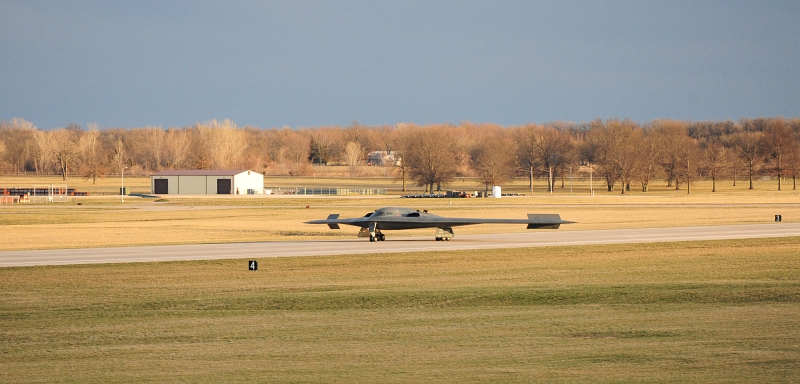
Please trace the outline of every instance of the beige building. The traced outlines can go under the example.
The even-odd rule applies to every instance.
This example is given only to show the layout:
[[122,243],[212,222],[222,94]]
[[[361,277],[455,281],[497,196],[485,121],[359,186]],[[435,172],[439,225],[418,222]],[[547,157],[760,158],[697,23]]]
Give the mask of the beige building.
[[166,170],[151,175],[151,192],[158,195],[167,194],[264,194],[264,180],[263,175],[247,170]]

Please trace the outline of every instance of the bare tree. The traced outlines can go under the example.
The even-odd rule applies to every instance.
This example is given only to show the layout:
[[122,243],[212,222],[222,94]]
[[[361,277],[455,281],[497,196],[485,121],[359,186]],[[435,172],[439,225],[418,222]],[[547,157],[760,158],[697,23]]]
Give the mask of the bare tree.
[[179,129],[172,127],[166,131],[164,139],[165,160],[166,166],[172,169],[179,169],[185,167],[185,163],[190,149],[190,137],[189,132],[185,129]]
[[397,137],[397,129],[392,126],[385,125],[377,128],[376,137],[376,141],[377,149],[381,150],[386,151],[388,155],[392,155],[396,150],[398,138]]
[[210,169],[213,167],[214,155],[212,146],[213,134],[210,128],[196,124],[192,130],[191,141],[192,167],[198,169]]
[[766,130],[769,119],[764,117],[759,117],[755,118],[744,118],[740,119],[740,124],[743,130],[749,132],[763,132]]
[[641,142],[633,146],[638,160],[633,173],[636,178],[641,182],[642,192],[648,192],[650,183],[657,173],[659,163],[663,154],[663,149],[652,131],[645,131]]
[[488,192],[490,186],[498,185],[510,179],[514,173],[514,166],[515,160],[512,141],[501,131],[494,131],[489,136],[484,138],[474,145],[470,153],[472,167],[485,187],[485,191]]
[[357,121],[353,121],[350,126],[344,129],[341,134],[341,139],[344,144],[342,148],[343,155],[347,157],[346,148],[347,144],[351,142],[355,142],[361,147],[362,151],[370,151],[377,148],[375,134],[375,130],[374,130],[362,125]]
[[30,122],[20,118],[15,118],[7,123],[0,124],[0,138],[5,142],[5,164],[9,164],[11,169],[16,175],[26,170],[29,162],[35,150],[34,135],[37,130],[36,126]]
[[409,173],[409,164],[405,158],[405,151],[411,149],[415,136],[415,132],[420,128],[415,125],[403,123],[397,124],[395,145],[398,149],[395,154],[395,166],[397,178],[401,180],[402,184],[402,191],[406,192],[406,180]]
[[548,192],[553,190],[557,174],[563,165],[568,163],[571,158],[572,147],[568,133],[563,133],[552,127],[545,127],[531,124],[524,127],[516,134],[518,145],[517,155],[519,159],[518,164],[525,169],[531,167],[538,169],[541,174],[548,174],[552,170],[554,173],[552,179],[548,178]]
[[309,131],[298,131],[285,127],[281,129],[268,130],[264,132],[265,140],[265,152],[274,172],[281,174],[296,175],[305,175],[310,173],[309,157],[310,139]]
[[428,191],[433,192],[434,185],[444,185],[453,178],[456,167],[456,158],[457,152],[455,146],[454,129],[449,126],[439,125],[424,128],[410,129],[407,133],[408,135],[402,144],[403,163],[408,167],[408,176],[420,186],[426,186]]
[[[631,150],[627,146],[627,142],[628,126],[620,123],[618,119],[612,119],[605,123],[598,119],[592,122],[592,126],[583,150],[583,156],[589,161],[597,165],[603,173],[606,179],[608,191],[611,192],[615,184],[619,179],[623,179],[623,195],[625,192],[625,181],[624,177],[630,177],[633,164],[623,152]],[[621,168],[622,164],[626,165],[627,169]]]
[[215,147],[213,152],[214,156],[214,163],[217,168],[224,169],[235,167],[243,156],[247,146],[246,137],[236,124],[226,118],[221,123],[216,120],[212,120],[207,123],[214,132],[213,138]]
[[793,183],[793,190],[797,190],[797,175],[800,170],[800,142],[797,135],[795,135],[795,140],[794,140],[788,144],[790,145],[786,148],[787,152],[787,156],[788,168],[791,174]]
[[736,156],[743,162],[748,171],[749,187],[750,190],[754,189],[753,182],[753,174],[763,162],[765,149],[763,137],[763,132],[759,131],[743,131],[733,137],[732,141],[735,145]]
[[676,186],[679,185],[680,178],[686,181],[687,194],[690,194],[691,182],[698,173],[699,162],[698,147],[695,139],[687,137],[685,141],[683,141],[684,145],[680,147],[675,151],[677,162],[680,166],[677,167],[676,174]]
[[682,158],[682,154],[685,153],[686,148],[695,144],[688,135],[688,124],[685,122],[670,120],[656,120],[651,123],[650,130],[654,133],[657,141],[662,149],[661,166],[667,178],[667,187],[671,186],[674,180],[676,190],[680,189],[680,179],[678,176],[685,167]]
[[54,157],[57,163],[58,168],[63,180],[67,180],[70,168],[73,164],[78,154],[78,142],[81,135],[80,126],[74,123],[65,128],[55,130],[50,132],[54,145],[53,149]]
[[157,172],[163,170],[163,157],[165,150],[166,132],[160,127],[155,127],[149,126],[144,128],[140,129],[142,136],[142,141],[147,151],[147,162],[150,166],[150,169]]
[[788,124],[793,133],[794,139],[789,149],[789,167],[792,175],[793,183],[793,190],[797,190],[797,175],[800,170],[800,118],[793,118]]
[[53,163],[53,158],[55,151],[55,146],[56,146],[52,132],[36,130],[33,135],[35,143],[35,167],[37,174],[43,175],[49,172]]
[[519,169],[528,173],[529,183],[529,187],[533,190],[534,169],[537,157],[535,149],[535,141],[534,136],[531,131],[535,129],[531,124],[526,126],[515,129],[512,134],[516,143],[517,153],[516,152],[517,164]]
[[96,123],[88,123],[88,130],[78,139],[78,153],[80,173],[86,179],[92,179],[93,184],[96,184],[96,178],[105,176],[106,168],[105,156],[103,155],[98,138],[100,134]]
[[625,192],[630,190],[630,181],[632,180],[637,169],[640,158],[637,148],[643,140],[644,135],[642,129],[635,123],[630,120],[625,120],[611,119],[606,122],[607,137],[611,140],[607,141],[610,160],[616,163],[622,183],[621,194],[625,194]]
[[[741,132],[741,128],[738,131],[725,135],[721,139],[721,145],[725,148],[726,168],[726,174],[732,178],[732,184],[735,188],[736,184],[737,186],[738,176],[744,171],[745,167],[743,162],[737,155],[736,138]],[[742,127],[737,125],[738,129]]]
[[781,190],[783,178],[788,166],[787,157],[791,155],[793,144],[795,140],[794,133],[783,118],[777,118],[769,121],[764,132],[763,141],[764,139],[764,147],[767,158],[769,170],[777,177],[778,183],[778,190]]
[[309,145],[310,146],[308,159],[314,164],[326,165],[328,162],[333,161],[334,154],[338,153],[338,145],[336,144],[337,138],[342,135],[334,129],[330,128],[319,128],[319,129],[307,131],[310,136]]
[[228,120],[218,121],[215,119],[202,124],[196,124],[193,129],[192,152],[194,156],[194,164],[197,169],[227,169],[238,164],[246,149],[246,135],[232,121]]
[[307,136],[291,130],[284,130],[282,159],[295,165],[306,164],[308,156],[309,140]]
[[126,151],[124,143],[122,139],[118,138],[114,143],[112,151],[111,159],[112,157],[112,162],[115,166],[115,169],[121,169],[125,166],[126,158]]
[[351,176],[357,176],[358,172],[358,167],[361,163],[363,158],[363,149],[358,142],[350,141],[345,146],[345,150],[344,157],[345,161],[348,166],[348,171]]
[[[0,159],[5,158],[6,152],[7,152],[6,147],[4,140],[0,139]],[[0,167],[1,167],[6,163],[2,163],[1,165],[0,163]]]
[[246,169],[253,170],[260,173],[264,172],[269,161],[267,151],[267,138],[264,131],[250,126],[246,126],[240,130],[245,137],[247,145],[241,160],[240,161],[241,168]]
[[719,141],[712,138],[705,138],[700,141],[700,165],[700,170],[706,173],[712,179],[712,192],[716,192],[717,181],[720,177],[724,176],[730,164],[727,148]]

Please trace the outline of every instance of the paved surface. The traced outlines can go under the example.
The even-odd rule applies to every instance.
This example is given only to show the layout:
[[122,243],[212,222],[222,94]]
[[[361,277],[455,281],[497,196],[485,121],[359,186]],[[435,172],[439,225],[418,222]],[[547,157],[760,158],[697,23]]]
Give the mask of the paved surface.
[[19,266],[109,263],[223,259],[255,259],[273,257],[285,257],[404,252],[421,252],[445,250],[461,250],[582,245],[735,239],[800,236],[800,223],[775,223],[770,224],[632,229],[577,231],[551,230],[532,230],[521,233],[474,235],[460,235],[451,241],[434,241],[432,236],[418,237],[399,237],[400,232],[387,232],[387,241],[371,243],[362,237],[344,240],[214,244],[109,248],[24,251],[12,251],[0,252],[0,267]]

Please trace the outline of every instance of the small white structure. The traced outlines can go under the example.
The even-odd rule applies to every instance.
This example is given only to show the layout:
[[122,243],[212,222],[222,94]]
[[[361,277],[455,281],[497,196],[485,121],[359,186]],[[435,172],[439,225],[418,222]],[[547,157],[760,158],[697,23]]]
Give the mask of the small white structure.
[[376,166],[385,166],[396,165],[395,154],[391,151],[372,151],[367,156],[367,165]]
[[246,170],[166,170],[151,175],[151,192],[158,195],[165,194],[262,194],[264,190],[264,178],[262,174]]
[[495,198],[500,198],[502,197],[501,188],[500,186],[493,186],[492,191],[492,196]]

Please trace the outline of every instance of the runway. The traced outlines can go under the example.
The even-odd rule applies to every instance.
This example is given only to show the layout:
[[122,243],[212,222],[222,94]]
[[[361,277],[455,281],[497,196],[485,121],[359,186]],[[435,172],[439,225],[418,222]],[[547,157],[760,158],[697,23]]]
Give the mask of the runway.
[[334,255],[466,250],[611,244],[691,241],[760,238],[791,237],[800,236],[800,223],[775,223],[767,224],[629,229],[577,231],[551,230],[532,230],[520,233],[469,235],[459,235],[451,241],[434,241],[432,236],[416,237],[400,237],[401,232],[387,232],[387,241],[371,243],[365,238],[338,240],[184,245],[50,250],[14,251],[0,252],[0,267],[84,264],[175,261],[182,260],[245,259]]

